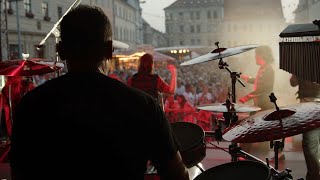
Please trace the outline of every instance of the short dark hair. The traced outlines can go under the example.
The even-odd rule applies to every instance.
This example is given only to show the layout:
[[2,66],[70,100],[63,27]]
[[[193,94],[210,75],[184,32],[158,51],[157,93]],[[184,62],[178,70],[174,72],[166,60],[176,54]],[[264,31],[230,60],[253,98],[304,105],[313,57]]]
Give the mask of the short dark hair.
[[85,59],[87,58],[100,60],[104,59],[106,40],[111,40],[112,34],[111,24],[108,18],[102,10],[101,8],[93,6],[85,5],[80,5],[70,11],[62,20],[60,25],[62,46],[63,46],[65,57],[64,59]]

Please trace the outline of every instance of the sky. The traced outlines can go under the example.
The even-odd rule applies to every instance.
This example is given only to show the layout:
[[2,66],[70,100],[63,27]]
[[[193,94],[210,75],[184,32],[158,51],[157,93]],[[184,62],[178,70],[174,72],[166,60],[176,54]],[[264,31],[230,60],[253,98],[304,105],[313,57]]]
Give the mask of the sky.
[[[167,7],[177,0],[140,0],[140,2],[145,1],[145,3],[141,3],[142,13],[142,17],[154,28],[162,32],[165,32],[165,18],[163,9]],[[283,5],[284,16],[285,16],[287,22],[295,23],[294,22],[294,16],[292,12],[294,11],[298,4],[298,0],[281,0]]]

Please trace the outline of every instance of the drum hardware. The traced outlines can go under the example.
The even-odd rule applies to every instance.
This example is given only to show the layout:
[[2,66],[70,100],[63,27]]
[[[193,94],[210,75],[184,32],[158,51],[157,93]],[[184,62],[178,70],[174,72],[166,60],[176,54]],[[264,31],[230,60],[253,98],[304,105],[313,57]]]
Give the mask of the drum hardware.
[[[285,138],[283,138],[282,141],[277,140],[273,141],[274,140],[270,141],[270,146],[271,150],[272,148],[274,149],[275,169],[278,169],[278,165],[279,157],[278,158],[279,149],[283,149],[284,147],[285,142]],[[271,93],[269,97],[270,98],[270,102],[274,103],[274,104],[276,108],[276,112],[279,112],[280,110],[280,109],[277,104],[276,101],[277,99],[275,95],[273,94],[275,93]],[[282,117],[278,117],[277,119],[279,120],[282,125]]]
[[[228,92],[228,97],[225,104],[223,104],[225,110],[224,113],[225,116],[230,117],[225,122],[229,123],[229,126],[234,123],[238,121],[238,118],[236,114],[235,104],[236,102],[236,84],[237,80],[243,87],[245,87],[244,83],[240,80],[240,75],[241,73],[234,72],[229,69],[229,65],[225,62],[223,60],[224,57],[226,57],[241,53],[255,48],[259,46],[257,45],[241,46],[233,48],[220,48],[219,46],[219,42],[216,42],[217,49],[214,50],[207,54],[185,62],[179,65],[189,65],[206,62],[212,60],[219,59],[219,69],[226,69],[230,74],[232,88],[231,92]],[[200,106],[196,108],[204,110],[210,110],[210,108],[208,109],[208,106]],[[237,157],[233,156],[231,157],[232,161],[237,161]],[[231,146],[237,146],[237,144],[233,142],[231,142]]]
[[[272,180],[292,180],[292,177],[290,173],[293,171],[288,168],[281,172],[279,171],[274,167],[269,164],[269,161],[267,157],[265,162],[258,158],[242,150],[241,147],[235,146],[230,145],[228,149],[222,148],[210,142],[206,142],[209,144],[210,144],[216,148],[233,155],[234,156],[241,157],[245,159],[246,160],[255,161],[261,163],[265,165],[270,169]],[[304,179],[299,179],[302,180]]]
[[276,139],[281,139],[292,136],[300,134],[314,129],[320,127],[320,102],[303,102],[287,106],[280,107],[278,112],[271,109],[258,112],[244,119],[240,122],[238,122],[224,132],[223,137],[226,141],[231,141],[239,143],[250,143],[268,141],[272,141]]
[[175,123],[171,123],[171,126],[172,130],[176,137],[179,144],[180,148],[179,150],[183,161],[187,168],[190,168],[197,165],[197,164],[203,160],[206,155],[206,145],[204,140],[205,134],[205,133],[202,128],[198,125],[193,123],[187,122],[173,122]]
[[[219,48],[215,49],[207,54],[192,59],[188,61],[186,61],[180,64],[180,65],[184,66],[185,65],[190,65],[202,63],[207,62],[213,60],[221,59],[227,57],[242,53],[256,48],[260,46],[259,45],[253,44],[254,45],[236,46],[238,47],[226,48]],[[217,42],[214,44],[218,46],[219,42]]]
[[28,76],[39,75],[53,72],[57,70],[59,70],[63,67],[55,66],[57,65],[51,66],[44,63],[39,63],[35,61],[40,59],[36,58],[35,60],[32,59],[23,59],[11,60],[0,62],[0,75],[11,76]]

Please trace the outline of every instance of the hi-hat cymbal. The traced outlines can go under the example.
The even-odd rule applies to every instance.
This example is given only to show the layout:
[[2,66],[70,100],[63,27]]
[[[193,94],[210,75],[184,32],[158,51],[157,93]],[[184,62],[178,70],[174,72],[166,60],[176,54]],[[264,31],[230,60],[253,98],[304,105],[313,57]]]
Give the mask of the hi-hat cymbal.
[[180,65],[184,66],[185,65],[190,65],[207,62],[208,61],[219,59],[234,55],[242,53],[256,48],[260,45],[250,45],[240,46],[229,48],[218,48],[214,50],[209,53],[202,56],[197,57],[188,61],[181,63]]
[[223,133],[223,137],[226,141],[230,141],[238,143],[248,143],[268,141],[276,140],[281,139],[303,133],[314,129],[320,127],[320,102],[305,102],[281,108],[279,111],[273,110],[269,110],[261,111],[240,121],[238,121],[233,125],[225,129]]
[[212,103],[214,104],[210,104],[197,106],[197,109],[208,111],[217,112],[225,112],[238,113],[253,112],[261,110],[261,108],[256,106],[247,105],[243,104],[244,105],[240,104],[230,103],[229,105],[226,103]]
[[36,61],[32,60],[33,59],[24,60],[26,59],[11,60],[0,62],[0,75],[13,76],[28,76],[39,75],[53,72],[62,68],[57,66],[52,66],[35,62],[40,60],[44,60],[45,59],[36,58],[35,59]]

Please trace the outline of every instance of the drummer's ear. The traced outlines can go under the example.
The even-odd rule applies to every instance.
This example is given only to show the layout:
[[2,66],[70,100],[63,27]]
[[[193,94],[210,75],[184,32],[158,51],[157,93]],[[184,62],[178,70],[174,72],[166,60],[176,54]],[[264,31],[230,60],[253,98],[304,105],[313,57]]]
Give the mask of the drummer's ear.
[[113,49],[112,40],[108,40],[108,41],[104,43],[104,51],[105,55],[104,53],[105,58],[111,60],[109,59],[113,59],[112,58]]
[[62,42],[63,41],[59,41],[59,42],[56,47],[57,49],[57,53],[58,51],[59,56],[62,60],[66,60],[67,58],[67,56],[66,51]]

